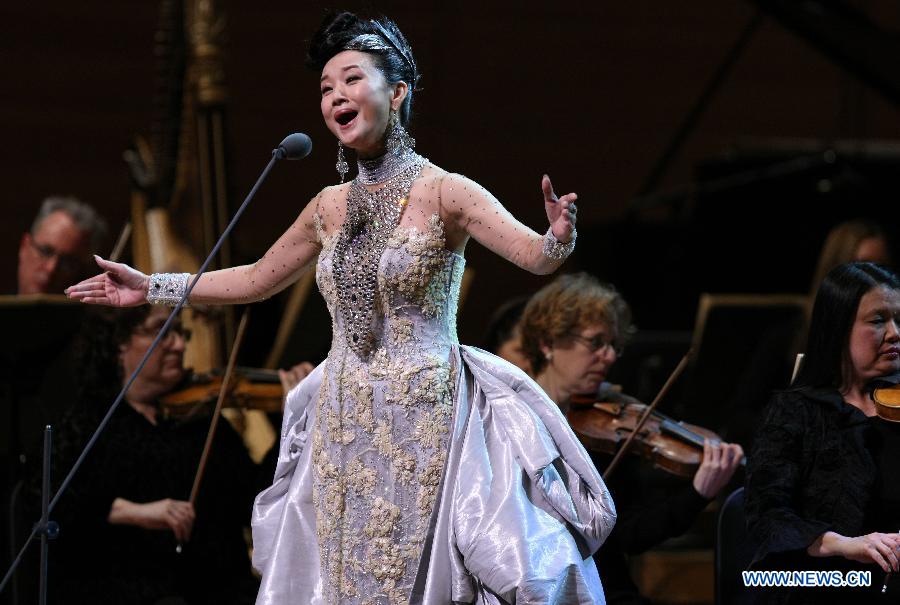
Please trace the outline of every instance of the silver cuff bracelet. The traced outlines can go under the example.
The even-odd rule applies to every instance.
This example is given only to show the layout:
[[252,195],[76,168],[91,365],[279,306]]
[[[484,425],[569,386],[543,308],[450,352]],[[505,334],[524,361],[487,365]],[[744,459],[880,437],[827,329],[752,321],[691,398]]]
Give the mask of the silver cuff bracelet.
[[146,299],[150,304],[171,306],[174,307],[180,302],[187,288],[190,275],[189,273],[155,273],[150,276],[149,285]]
[[560,261],[565,260],[571,253],[574,249],[575,245],[577,231],[573,230],[571,240],[566,243],[562,243],[557,240],[552,231],[552,227],[544,234],[542,251],[544,255],[553,260]]

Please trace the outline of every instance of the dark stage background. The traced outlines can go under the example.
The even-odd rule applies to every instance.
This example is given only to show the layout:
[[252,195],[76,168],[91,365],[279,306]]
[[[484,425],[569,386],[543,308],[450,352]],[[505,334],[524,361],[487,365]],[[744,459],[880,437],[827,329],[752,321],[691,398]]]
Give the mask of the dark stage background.
[[[564,269],[586,268],[619,285],[636,309],[637,323],[645,327],[690,329],[698,291],[805,291],[822,237],[832,223],[863,212],[893,223],[897,146],[886,146],[878,171],[875,185],[865,178],[831,179],[840,170],[828,165],[755,185],[690,196],[686,202],[634,213],[623,226],[629,204],[685,116],[756,10],[755,4],[736,0],[679,4],[639,0],[627,3],[461,2],[382,3],[374,7],[396,19],[411,40],[423,75],[412,128],[420,150],[437,164],[473,178],[494,192],[519,218],[541,232],[545,228],[538,180],[549,172],[558,191],[579,192],[580,247]],[[155,2],[116,3],[85,1],[77,6],[53,0],[41,3],[5,3],[1,9],[0,64],[3,70],[3,209],[0,267],[4,291],[13,288],[16,246],[42,198],[50,193],[72,193],[100,207],[116,232],[128,214],[129,180],[121,154],[135,134],[150,130],[154,39],[158,8]],[[900,136],[897,108],[768,16],[750,39],[655,190],[662,193],[708,178],[823,150],[839,140],[850,140],[847,151]],[[335,182],[335,146],[318,112],[317,75],[302,67],[305,42],[319,23],[326,3],[273,1],[264,4],[222,3],[227,16],[227,116],[232,192],[239,202],[267,161],[270,149],[287,133],[302,129],[314,138],[314,154],[304,163],[279,165],[234,234],[237,260],[255,260],[322,186]],[[527,275],[472,243],[466,253],[476,277],[459,322],[461,340],[478,343],[490,311],[505,298],[539,288],[548,278]],[[900,4],[873,1],[857,3],[882,29],[898,29]],[[350,9],[373,8],[372,3],[347,2]]]

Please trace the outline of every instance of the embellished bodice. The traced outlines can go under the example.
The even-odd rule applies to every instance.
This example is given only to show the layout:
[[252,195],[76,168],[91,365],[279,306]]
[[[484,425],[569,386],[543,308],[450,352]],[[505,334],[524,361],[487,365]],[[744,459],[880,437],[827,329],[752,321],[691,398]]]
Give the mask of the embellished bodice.
[[[463,257],[445,248],[443,221],[434,213],[423,228],[398,226],[390,235],[377,267],[377,282],[371,328],[374,340],[371,356],[405,352],[412,355],[414,349],[427,349],[444,357],[450,346],[457,343],[456,318],[459,291],[465,262]],[[317,221],[322,250],[318,262],[316,279],[332,318],[332,354],[354,354],[347,345],[345,320],[338,308],[338,292],[334,274],[334,254],[338,233],[328,234],[321,230],[321,223]]]
[[[353,321],[348,328],[346,296],[341,299],[342,282],[334,277],[340,232],[327,236],[318,225],[322,248],[317,267],[317,282],[333,318],[333,338],[320,390],[313,436],[314,498],[316,505],[316,526],[327,603],[379,605],[407,604],[425,542],[446,460],[454,403],[457,366],[453,345],[457,343],[455,316],[464,263],[463,257],[445,249],[443,223],[435,214],[424,229],[397,226],[387,235],[383,251],[377,260],[375,285],[368,327]],[[367,349],[360,351],[348,337],[347,329],[365,333]]]

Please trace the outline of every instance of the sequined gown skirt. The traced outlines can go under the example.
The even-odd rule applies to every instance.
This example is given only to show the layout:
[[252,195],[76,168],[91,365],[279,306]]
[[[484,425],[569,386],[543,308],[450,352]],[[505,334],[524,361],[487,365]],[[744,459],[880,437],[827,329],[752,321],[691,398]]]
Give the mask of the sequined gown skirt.
[[268,605],[295,603],[385,604],[518,603],[603,603],[602,589],[591,556],[612,528],[616,513],[606,488],[558,409],[527,376],[497,357],[456,343],[454,319],[463,259],[444,249],[442,225],[434,218],[428,230],[396,230],[379,264],[377,346],[364,357],[348,347],[345,328],[337,309],[330,242],[325,240],[316,279],[333,315],[334,344],[327,360],[289,394],[274,484],[258,496],[253,515],[254,565],[264,576],[257,603]]

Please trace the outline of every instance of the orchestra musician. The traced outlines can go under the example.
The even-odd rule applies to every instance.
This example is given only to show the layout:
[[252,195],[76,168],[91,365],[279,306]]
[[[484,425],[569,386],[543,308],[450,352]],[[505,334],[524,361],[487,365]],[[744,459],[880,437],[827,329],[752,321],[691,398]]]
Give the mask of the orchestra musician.
[[831,228],[826,237],[821,248],[810,289],[810,299],[814,299],[817,291],[827,273],[837,266],[849,262],[874,262],[888,267],[892,266],[892,245],[885,230],[876,221],[860,218],[842,222]]
[[[0,423],[3,435],[0,439],[0,515],[6,520],[15,509],[19,483],[24,480],[26,464],[34,457],[40,458],[42,431],[47,424],[56,424],[74,384],[70,342],[75,328],[68,329],[80,314],[78,310],[43,295],[60,295],[66,285],[85,276],[93,252],[98,252],[106,236],[106,224],[92,207],[72,197],[53,196],[43,200],[30,226],[18,239],[15,276],[9,271],[0,290],[0,323],[3,327],[4,345],[0,360]],[[0,547],[5,562],[19,545],[15,544],[17,530],[6,521],[0,529]]]
[[884,229],[872,220],[860,218],[839,223],[830,229],[821,247],[809,289],[804,313],[770,324],[756,339],[754,352],[742,370],[741,375],[726,403],[730,413],[722,430],[728,439],[738,442],[749,450],[760,425],[766,404],[774,391],[784,389],[789,385],[797,354],[803,351],[812,307],[817,291],[827,273],[835,267],[844,263],[860,261],[874,262],[890,268],[892,243]]
[[22,235],[18,252],[17,285],[16,293],[20,295],[43,294],[61,294],[66,286],[86,276],[91,263],[91,254],[98,252],[107,232],[106,223],[91,206],[72,197],[49,197],[43,201],[30,229]]
[[485,349],[494,354],[512,363],[530,375],[531,371],[530,363],[523,349],[521,331],[520,327],[522,314],[528,301],[528,297],[517,297],[507,301],[498,308],[490,318],[485,338]]
[[[585,273],[561,275],[536,293],[525,308],[520,327],[524,350],[535,372],[535,379],[564,412],[570,412],[573,396],[591,394],[601,401],[633,401],[629,396],[616,392],[605,380],[632,331],[630,309],[617,291]],[[690,481],[659,498],[648,498],[647,487],[634,478],[651,474],[648,463],[636,457],[622,459],[624,466],[606,480],[616,505],[618,520],[613,532],[595,556],[606,593],[607,604],[646,603],[630,575],[626,556],[639,554],[669,538],[683,534],[709,502],[730,482],[744,454],[739,445],[707,440],[704,444],[702,462]],[[603,472],[611,460],[608,455],[592,452],[598,470]]]
[[[872,580],[869,588],[759,588],[759,603],[834,603],[897,602],[900,586],[896,581],[900,543],[900,496],[895,465],[900,456],[900,425],[878,417],[867,386],[874,379],[900,373],[900,280],[885,267],[864,261],[840,265],[827,273],[817,293],[812,312],[805,355],[793,385],[773,396],[755,442],[748,466],[746,505],[749,531],[756,550],[752,568],[782,570],[872,571]],[[884,578],[889,572],[893,576],[885,583]]]
[[[62,531],[51,549],[50,598],[55,603],[180,604],[252,604],[258,583],[252,575],[244,532],[255,495],[269,480],[274,467],[262,468],[252,462],[238,434],[225,421],[220,420],[195,504],[188,501],[210,419],[170,420],[162,417],[158,400],[184,382],[183,356],[188,335],[177,322],[149,359],[53,513]],[[54,436],[54,479],[58,482],[67,473],[113,399],[145,353],[168,314],[159,306],[92,312],[81,335],[81,380],[75,406]]]

